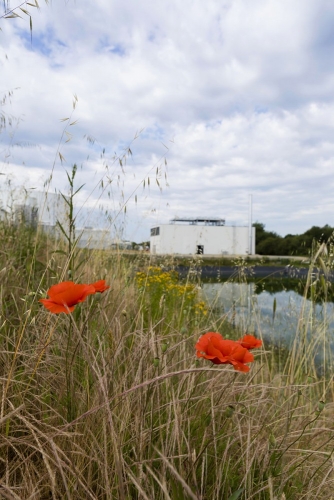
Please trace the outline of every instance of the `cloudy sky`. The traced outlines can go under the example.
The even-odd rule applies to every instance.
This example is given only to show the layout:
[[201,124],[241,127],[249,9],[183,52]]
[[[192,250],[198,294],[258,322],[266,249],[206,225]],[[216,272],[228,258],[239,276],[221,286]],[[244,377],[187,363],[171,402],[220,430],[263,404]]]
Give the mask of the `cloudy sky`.
[[[32,40],[27,16],[18,9],[14,11],[23,18],[0,19],[0,99],[13,93],[0,108],[0,112],[16,119],[0,135],[1,189],[5,189],[9,175],[12,184],[33,188],[67,191],[66,173],[75,162],[78,166],[76,186],[85,185],[77,196],[77,203],[88,210],[102,206],[121,224],[126,203],[126,237],[135,241],[148,240],[150,227],[175,217],[208,216],[225,218],[227,224],[247,225],[250,194],[253,200],[253,218],[282,235],[302,233],[313,225],[334,224],[334,4],[332,0],[137,0],[55,0],[48,6],[40,0],[40,10],[24,6],[32,14]],[[9,7],[13,9],[20,4],[20,0],[11,0]],[[129,147],[132,151],[120,162]],[[5,12],[1,2],[0,15]]]

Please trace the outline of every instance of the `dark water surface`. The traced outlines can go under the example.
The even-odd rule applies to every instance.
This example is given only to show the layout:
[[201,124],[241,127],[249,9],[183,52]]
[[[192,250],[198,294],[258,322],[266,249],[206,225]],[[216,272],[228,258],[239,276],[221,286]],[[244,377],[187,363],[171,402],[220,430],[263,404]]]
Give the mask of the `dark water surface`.
[[[290,266],[259,266],[257,265],[249,267],[231,266],[216,266],[202,265],[199,271],[202,279],[210,279],[217,280],[221,278],[232,278],[242,274],[247,277],[258,278],[275,278],[306,279],[309,272],[309,268],[301,268]],[[179,273],[180,277],[186,277],[189,272],[189,267],[185,266],[177,266],[175,270]],[[327,277],[328,281],[334,281],[334,272],[330,271]],[[315,269],[314,274],[320,275],[324,273],[320,270]]]

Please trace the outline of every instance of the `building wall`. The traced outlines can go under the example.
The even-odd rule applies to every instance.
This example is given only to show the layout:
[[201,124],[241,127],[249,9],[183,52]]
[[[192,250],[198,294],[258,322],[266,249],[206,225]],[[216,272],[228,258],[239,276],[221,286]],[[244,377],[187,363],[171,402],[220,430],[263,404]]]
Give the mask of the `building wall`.
[[203,246],[203,255],[233,254],[244,255],[250,253],[255,253],[255,228],[252,228],[252,252],[249,252],[249,227],[233,226],[184,225],[178,224],[164,224],[156,227],[160,230],[152,232],[160,234],[151,235],[150,242],[151,253],[160,254],[178,254],[191,255],[196,254],[199,246]]
[[77,244],[78,248],[97,249],[104,250],[108,249],[119,250],[128,250],[132,249],[131,242],[122,240],[118,239],[120,238],[113,237],[110,229],[100,229],[89,227],[85,227],[80,229],[76,229],[75,235],[78,240]]
[[111,248],[113,241],[111,237],[111,232],[105,229],[101,229],[89,228],[86,227],[81,229],[77,229],[75,235],[78,240],[78,247],[81,248],[98,249],[102,249]]
[[[14,222],[19,222],[24,219],[27,223],[37,224],[42,226],[51,227],[56,225],[57,219],[63,226],[68,220],[68,206],[63,197],[60,193],[50,192],[46,193],[41,191],[33,190],[26,191],[26,189],[16,190],[12,193],[7,190],[0,190],[0,206],[3,211],[4,207],[8,213],[8,218]],[[70,198],[64,196],[67,200]]]
[[9,213],[5,210],[1,208],[0,209],[0,221],[4,221],[9,222],[10,220],[10,213]]
[[68,214],[69,208],[62,195],[58,193],[46,193],[34,191],[25,202],[26,206],[37,208],[38,212],[38,224],[45,226],[55,226],[58,221],[64,226],[68,225]]

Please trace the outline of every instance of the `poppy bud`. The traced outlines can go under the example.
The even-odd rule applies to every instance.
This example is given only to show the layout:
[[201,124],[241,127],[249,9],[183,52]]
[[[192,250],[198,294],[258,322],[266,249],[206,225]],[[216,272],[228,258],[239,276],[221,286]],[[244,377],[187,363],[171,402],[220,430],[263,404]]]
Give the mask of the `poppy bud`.
[[161,349],[162,353],[165,353],[168,347],[168,344],[167,343],[163,343],[161,346]]

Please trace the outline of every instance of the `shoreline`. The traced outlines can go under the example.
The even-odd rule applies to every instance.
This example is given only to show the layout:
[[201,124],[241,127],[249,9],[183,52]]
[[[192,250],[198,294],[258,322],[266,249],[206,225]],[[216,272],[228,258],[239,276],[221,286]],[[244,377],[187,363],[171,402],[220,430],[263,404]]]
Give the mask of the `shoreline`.
[[[309,272],[309,268],[293,267],[288,266],[284,267],[280,266],[257,265],[250,267],[229,266],[225,265],[221,266],[204,265],[197,271],[203,279],[225,278],[236,277],[242,273],[242,275],[251,278],[276,278],[287,279],[291,278],[300,279],[306,279]],[[180,277],[183,278],[187,276],[191,266],[183,265],[177,265],[174,269],[178,272]],[[330,273],[328,277],[329,281],[334,281],[334,273]]]

